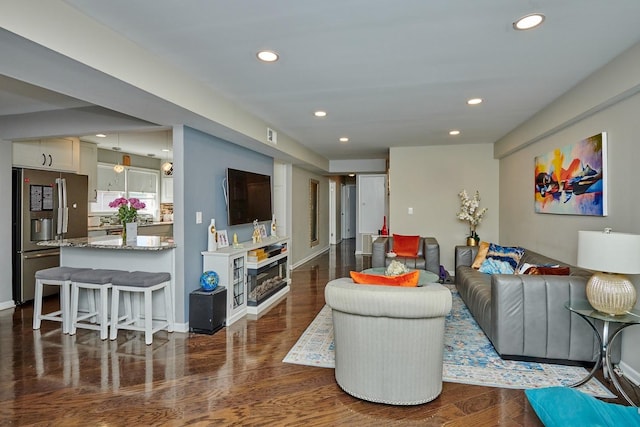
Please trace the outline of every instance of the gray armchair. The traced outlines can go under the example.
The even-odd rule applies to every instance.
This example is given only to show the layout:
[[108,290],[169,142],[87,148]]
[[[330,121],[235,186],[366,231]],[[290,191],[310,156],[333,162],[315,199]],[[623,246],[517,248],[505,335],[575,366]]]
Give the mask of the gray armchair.
[[[421,237],[417,257],[400,257],[394,258],[410,268],[427,270],[439,275],[440,257],[439,242],[433,237]],[[380,237],[375,240],[372,245],[372,267],[385,267],[389,265],[393,258],[386,258],[386,253],[390,252],[393,247],[393,236]]]
[[325,301],[332,310],[335,350],[335,377],[338,384],[344,391],[358,398],[374,402],[398,405],[414,405],[428,402],[438,397],[442,389],[445,316],[450,312],[452,304],[451,292],[444,286],[432,283],[422,287],[398,287],[355,284],[350,278],[341,278],[329,282],[325,288]]

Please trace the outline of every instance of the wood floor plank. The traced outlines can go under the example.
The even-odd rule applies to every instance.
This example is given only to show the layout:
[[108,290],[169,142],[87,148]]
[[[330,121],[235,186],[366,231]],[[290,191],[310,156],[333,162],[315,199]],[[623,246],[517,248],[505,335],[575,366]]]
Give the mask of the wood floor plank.
[[[85,426],[89,425],[122,426],[154,425],[163,426],[473,426],[509,425],[514,426],[541,426],[522,391],[451,383],[444,383],[442,394],[431,403],[414,406],[393,406],[362,401],[343,392],[336,384],[333,370],[283,363],[284,357],[324,305],[324,286],[330,280],[370,266],[370,257],[355,257],[354,240],[346,240],[326,253],[297,268],[292,274],[291,292],[269,311],[258,318],[244,318],[212,335],[159,332],[151,345],[145,346],[143,334],[124,330],[115,341],[101,341],[95,331],[81,330],[75,336],[61,335],[60,324],[44,321],[40,331],[32,331],[32,308],[29,303],[19,307],[10,315],[0,311],[0,426]],[[48,309],[57,304],[57,298],[48,298],[45,304]]]

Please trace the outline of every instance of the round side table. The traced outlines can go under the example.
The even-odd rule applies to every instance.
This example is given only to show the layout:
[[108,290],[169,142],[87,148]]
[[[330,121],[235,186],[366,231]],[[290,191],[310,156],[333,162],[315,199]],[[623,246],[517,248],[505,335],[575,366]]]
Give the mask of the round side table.
[[[599,342],[600,352],[599,358],[587,377],[569,387],[577,387],[589,381],[594,375],[597,370],[601,367],[605,378],[610,378],[616,389],[625,399],[631,406],[637,406],[629,397],[620,385],[613,367],[610,354],[613,343],[620,333],[627,327],[640,324],[640,311],[632,309],[623,315],[611,315],[600,312],[596,310],[586,301],[573,301],[565,303],[565,308],[578,315],[586,321],[592,328]],[[596,326],[596,321],[603,321],[603,330],[602,335]],[[612,324],[617,325],[613,331],[610,331]]]

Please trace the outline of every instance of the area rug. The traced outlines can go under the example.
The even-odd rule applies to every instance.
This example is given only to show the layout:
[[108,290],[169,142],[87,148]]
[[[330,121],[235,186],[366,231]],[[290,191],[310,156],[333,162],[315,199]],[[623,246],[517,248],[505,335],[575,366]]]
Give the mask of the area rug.
[[[494,387],[526,389],[568,385],[576,382],[588,375],[588,371],[581,367],[504,360],[499,357],[489,340],[475,321],[453,285],[449,285],[453,298],[453,307],[445,322],[445,341],[443,375],[443,381]],[[334,368],[334,348],[331,309],[325,305],[282,361],[288,363],[328,368]],[[616,397],[595,378],[578,389],[596,397],[609,398]]]

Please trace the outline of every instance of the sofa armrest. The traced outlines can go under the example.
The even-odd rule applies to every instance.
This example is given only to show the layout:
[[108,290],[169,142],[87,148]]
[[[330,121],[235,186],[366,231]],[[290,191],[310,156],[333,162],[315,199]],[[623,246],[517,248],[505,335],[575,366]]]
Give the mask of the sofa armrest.
[[386,267],[385,260],[387,251],[389,252],[389,237],[378,237],[372,244],[372,267]]
[[599,354],[598,343],[591,328],[586,322],[576,318],[565,306],[566,302],[586,299],[586,278],[577,276],[511,275],[492,275],[491,284],[491,340],[498,353],[504,356],[515,356],[522,355],[550,359],[585,361],[596,361]]
[[426,262],[425,269],[439,275],[440,259],[440,251],[439,244],[436,238],[432,237],[424,237],[424,243],[423,252]]
[[473,263],[478,252],[479,248],[478,246],[468,246],[460,245],[455,247],[455,270],[460,266],[465,266],[470,267]]

